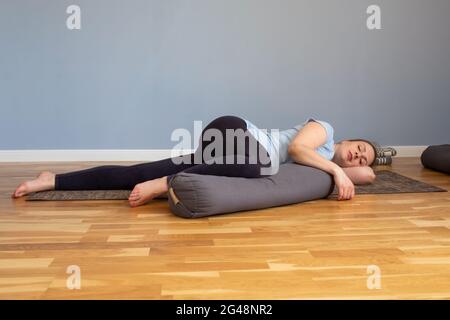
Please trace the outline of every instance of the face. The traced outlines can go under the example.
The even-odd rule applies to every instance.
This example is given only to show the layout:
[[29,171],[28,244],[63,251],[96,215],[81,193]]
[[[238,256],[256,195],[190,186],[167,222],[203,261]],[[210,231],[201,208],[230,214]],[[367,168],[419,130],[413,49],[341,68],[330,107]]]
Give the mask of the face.
[[375,157],[375,153],[373,147],[365,141],[349,141],[345,140],[340,142],[335,150],[335,154],[332,160],[341,167],[346,167],[369,166],[374,161]]

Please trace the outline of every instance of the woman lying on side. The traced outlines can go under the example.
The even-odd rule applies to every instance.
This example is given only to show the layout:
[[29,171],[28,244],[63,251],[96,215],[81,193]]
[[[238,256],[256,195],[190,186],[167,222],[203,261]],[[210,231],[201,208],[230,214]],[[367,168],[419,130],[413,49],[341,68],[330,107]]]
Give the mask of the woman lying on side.
[[[376,150],[373,144],[366,140],[360,139],[334,142],[334,129],[329,123],[311,118],[299,125],[279,132],[279,136],[272,132],[261,130],[249,121],[235,116],[222,116],[210,122],[202,132],[199,146],[194,153],[182,156],[128,166],[114,165],[107,165],[66,173],[58,174],[48,171],[41,172],[36,179],[21,183],[12,195],[14,199],[34,192],[48,190],[132,190],[128,200],[132,207],[140,206],[168,190],[168,184],[175,174],[181,171],[191,173],[253,178],[269,175],[262,170],[276,167],[280,164],[292,162],[317,168],[332,174],[339,193],[338,200],[348,200],[353,198],[355,193],[354,184],[368,184],[374,182],[375,174],[371,167],[375,163]],[[223,134],[223,149],[226,153],[218,155],[211,153],[213,159],[220,159],[224,161],[207,161],[205,153],[209,144],[215,142],[203,136],[210,128]],[[226,133],[228,129],[244,132],[256,145],[258,149],[250,148],[251,144],[248,139],[244,148],[236,147],[226,151]],[[228,161],[230,157],[236,161]]]

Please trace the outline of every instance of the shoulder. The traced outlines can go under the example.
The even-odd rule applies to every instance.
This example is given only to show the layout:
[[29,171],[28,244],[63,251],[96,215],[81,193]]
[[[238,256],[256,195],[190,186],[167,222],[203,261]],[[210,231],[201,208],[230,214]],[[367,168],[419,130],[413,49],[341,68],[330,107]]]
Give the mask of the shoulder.
[[328,122],[323,120],[319,120],[314,118],[309,117],[303,124],[298,125],[294,127],[295,129],[299,130],[303,127],[308,123],[312,121],[313,121],[320,124],[325,130],[327,135],[327,140],[333,140],[334,133],[334,129],[332,125]]

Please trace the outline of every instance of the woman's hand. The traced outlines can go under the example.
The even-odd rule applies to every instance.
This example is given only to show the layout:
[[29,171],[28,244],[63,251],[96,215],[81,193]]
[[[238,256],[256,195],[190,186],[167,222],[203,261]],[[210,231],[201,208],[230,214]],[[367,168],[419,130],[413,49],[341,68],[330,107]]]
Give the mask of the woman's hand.
[[339,192],[338,196],[338,200],[349,200],[353,198],[355,194],[354,185],[352,181],[350,179],[342,169],[338,169],[334,174],[334,180]]

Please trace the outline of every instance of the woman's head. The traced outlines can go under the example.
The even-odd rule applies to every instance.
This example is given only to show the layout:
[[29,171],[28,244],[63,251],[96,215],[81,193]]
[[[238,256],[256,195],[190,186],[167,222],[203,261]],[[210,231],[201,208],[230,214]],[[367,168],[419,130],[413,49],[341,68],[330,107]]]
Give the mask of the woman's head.
[[339,165],[341,167],[372,166],[374,164],[376,156],[376,152],[375,148],[372,144],[365,140],[361,139],[353,139],[349,140],[343,140],[336,144],[335,145],[335,153],[332,161]]

